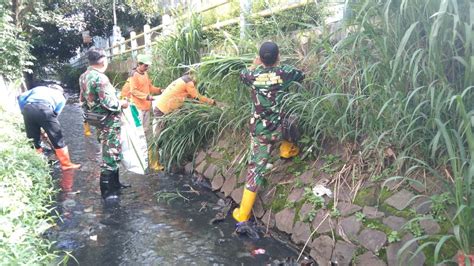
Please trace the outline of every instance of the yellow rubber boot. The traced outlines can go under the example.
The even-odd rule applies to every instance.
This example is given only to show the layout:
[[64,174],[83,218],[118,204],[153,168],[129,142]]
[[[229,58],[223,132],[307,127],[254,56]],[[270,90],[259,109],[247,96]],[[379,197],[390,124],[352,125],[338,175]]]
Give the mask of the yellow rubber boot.
[[256,192],[253,192],[245,188],[243,194],[241,203],[239,208],[234,209],[233,214],[233,216],[236,221],[241,222],[248,221],[250,217],[250,214],[256,198]]
[[295,144],[286,140],[283,140],[280,146],[280,157],[288,159],[289,158],[291,158],[299,154],[299,147],[295,145]]
[[88,122],[84,121],[84,125],[83,123],[84,129],[84,134],[87,138],[88,137],[92,135],[91,132],[90,126]]
[[158,155],[154,156],[152,151],[148,151],[149,163],[149,169],[153,171],[163,171],[164,169],[164,168],[161,164],[160,166]]

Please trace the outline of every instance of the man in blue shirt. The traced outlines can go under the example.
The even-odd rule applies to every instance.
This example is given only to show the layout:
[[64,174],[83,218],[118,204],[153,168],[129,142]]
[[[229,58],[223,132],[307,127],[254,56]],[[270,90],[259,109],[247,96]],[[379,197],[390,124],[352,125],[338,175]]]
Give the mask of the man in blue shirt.
[[42,153],[41,142],[41,128],[43,128],[51,141],[54,147],[56,155],[61,165],[62,170],[72,169],[76,169],[80,167],[80,164],[75,164],[71,162],[68,150],[64,140],[59,122],[57,118],[58,116],[65,106],[66,100],[63,94],[63,89],[61,86],[54,84],[49,84],[45,86],[37,86],[30,90],[25,92],[18,96],[18,101],[24,120],[27,137],[33,139],[33,143],[38,153]]

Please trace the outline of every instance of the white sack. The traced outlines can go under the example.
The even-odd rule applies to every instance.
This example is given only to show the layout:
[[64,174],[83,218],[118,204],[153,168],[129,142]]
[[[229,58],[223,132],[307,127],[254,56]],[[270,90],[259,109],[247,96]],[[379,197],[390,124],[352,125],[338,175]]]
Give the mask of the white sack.
[[148,167],[148,163],[147,144],[145,134],[139,118],[139,112],[135,106],[131,105],[127,108],[122,110],[121,127],[121,139],[123,159],[122,158],[121,165],[125,170],[139,174],[145,174],[145,172]]

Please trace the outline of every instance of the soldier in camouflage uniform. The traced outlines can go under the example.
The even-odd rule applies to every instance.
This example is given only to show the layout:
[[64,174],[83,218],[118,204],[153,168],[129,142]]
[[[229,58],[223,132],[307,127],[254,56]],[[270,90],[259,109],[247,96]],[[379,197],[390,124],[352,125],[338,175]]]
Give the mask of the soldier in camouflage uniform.
[[254,66],[241,72],[241,79],[243,83],[251,87],[252,109],[252,116],[250,121],[251,141],[251,154],[246,183],[240,207],[235,209],[232,216],[239,222],[243,222],[248,220],[250,216],[250,212],[253,206],[258,188],[262,183],[268,170],[267,166],[274,144],[281,139],[281,107],[282,99],[285,94],[288,87],[293,81],[300,82],[304,77],[303,72],[289,65],[285,65],[279,66],[279,50],[277,45],[272,42],[266,42],[261,45],[259,55],[254,62]]
[[102,146],[102,158],[100,180],[100,186],[102,197],[105,199],[116,198],[118,189],[129,186],[120,183],[119,178],[119,164],[122,158],[120,138],[121,120],[121,109],[129,107],[127,100],[119,100],[116,94],[116,90],[111,84],[108,78],[104,73],[108,65],[107,57],[102,49],[91,49],[88,53],[89,67],[79,78],[81,93],[81,99],[83,111],[106,115],[106,119],[97,126],[98,139]]

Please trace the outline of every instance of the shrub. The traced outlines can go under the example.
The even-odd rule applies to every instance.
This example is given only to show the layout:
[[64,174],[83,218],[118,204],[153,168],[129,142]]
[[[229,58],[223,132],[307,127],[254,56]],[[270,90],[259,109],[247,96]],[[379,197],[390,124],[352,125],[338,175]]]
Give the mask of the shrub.
[[8,7],[4,4],[0,6],[0,33],[1,31],[0,46],[1,53],[0,60],[0,74],[8,80],[12,81],[21,77],[24,71],[29,71],[28,67],[34,63],[30,62],[34,59],[29,52],[31,46],[20,36],[19,31],[12,22],[11,12],[6,8]]
[[201,18],[197,15],[193,15],[189,17],[183,17],[178,23],[176,32],[169,36],[163,36],[154,44],[153,49],[154,58],[158,58],[158,62],[153,65],[150,71],[150,76],[157,78],[154,82],[157,86],[164,88],[173,81],[181,76],[190,65],[200,62],[201,53],[205,53],[207,46],[203,35]]
[[59,80],[68,88],[69,88],[75,91],[79,91],[79,78],[81,74],[85,71],[85,68],[75,68],[68,64],[63,64],[60,71],[57,71]]
[[108,71],[105,73],[109,79],[111,83],[116,89],[120,91],[128,78],[129,73],[117,72]]
[[2,213],[0,217],[0,265],[43,265],[52,263],[57,257],[56,253],[52,251],[50,242],[42,238],[43,232],[54,224],[53,218],[50,214],[49,206],[52,206],[52,197],[55,193],[47,162],[36,153],[27,140],[24,133],[20,132],[22,125],[20,118],[12,113],[6,113],[0,106],[0,208]]

